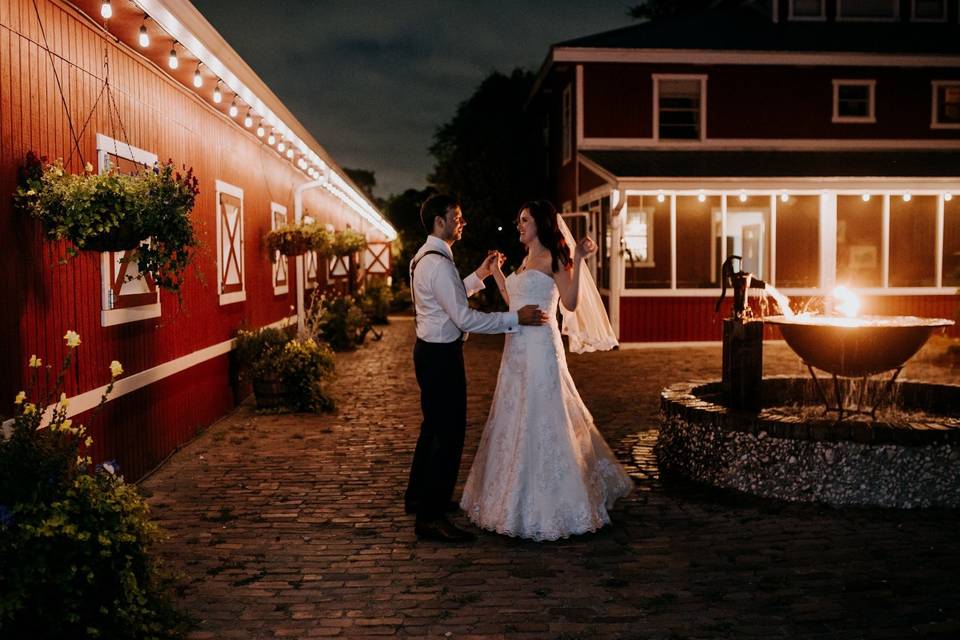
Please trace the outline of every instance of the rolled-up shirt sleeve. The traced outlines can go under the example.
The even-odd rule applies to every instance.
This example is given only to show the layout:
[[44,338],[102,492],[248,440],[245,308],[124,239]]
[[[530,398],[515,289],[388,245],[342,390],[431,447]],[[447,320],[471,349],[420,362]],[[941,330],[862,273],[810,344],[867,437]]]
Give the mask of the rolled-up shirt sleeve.
[[482,279],[474,272],[462,280],[466,291],[467,299],[486,287]]
[[461,281],[452,262],[439,267],[433,272],[432,291],[439,305],[459,329],[464,332],[484,334],[511,333],[518,331],[518,318],[516,312],[501,312],[485,313],[470,308],[467,303],[465,288],[469,290],[468,281],[472,284],[479,282],[482,286],[482,281],[474,274]]

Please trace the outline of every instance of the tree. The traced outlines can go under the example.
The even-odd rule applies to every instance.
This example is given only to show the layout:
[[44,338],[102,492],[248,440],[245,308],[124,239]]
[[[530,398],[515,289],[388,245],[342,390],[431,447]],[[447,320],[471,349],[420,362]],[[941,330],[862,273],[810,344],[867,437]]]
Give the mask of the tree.
[[423,190],[409,189],[399,194],[393,194],[386,200],[383,211],[387,219],[398,233],[399,252],[392,257],[392,274],[394,287],[405,281],[409,287],[409,275],[408,268],[410,261],[423,242],[427,232],[421,226],[419,214],[421,205],[435,190],[429,187]]
[[531,71],[516,69],[509,76],[495,71],[484,79],[471,96],[459,105],[453,118],[436,130],[430,151],[436,162],[429,181],[438,191],[460,196],[468,225],[455,253],[461,273],[468,273],[477,267],[490,248],[506,253],[511,264],[517,265],[522,255],[515,228],[515,221],[519,208],[524,201],[543,197],[545,191],[546,148],[537,118],[525,108],[535,77]]
[[364,193],[377,207],[382,207],[385,202],[374,195],[374,189],[376,186],[376,181],[375,172],[371,170],[344,167],[343,170],[348,176]]

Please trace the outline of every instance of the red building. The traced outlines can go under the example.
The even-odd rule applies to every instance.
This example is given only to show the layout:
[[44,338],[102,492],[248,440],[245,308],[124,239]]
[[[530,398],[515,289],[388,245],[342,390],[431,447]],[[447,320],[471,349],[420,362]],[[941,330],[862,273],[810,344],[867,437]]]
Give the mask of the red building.
[[719,340],[720,327],[712,308],[719,291],[719,267],[727,255],[743,255],[743,267],[790,296],[820,296],[845,283],[861,295],[866,313],[954,317],[960,272],[960,8],[954,0],[771,0],[717,3],[707,12],[662,18],[553,45],[541,70],[530,105],[543,113],[548,142],[552,198],[599,241],[601,251],[592,265],[622,342]]
[[[76,0],[0,0],[0,194],[0,266],[0,397],[11,399],[26,383],[26,362],[32,353],[56,363],[65,351],[63,337],[67,330],[78,331],[83,342],[66,382],[71,412],[82,422],[109,382],[108,362],[119,359],[125,370],[101,416],[92,425],[96,458],[117,458],[128,478],[138,478],[198,431],[234,407],[239,398],[230,369],[231,340],[237,330],[283,322],[304,311],[306,293],[315,286],[333,286],[352,269],[349,263],[319,264],[314,255],[272,263],[262,240],[271,227],[307,216],[336,229],[351,227],[364,233],[375,250],[356,259],[352,271],[383,262],[382,247],[397,236],[391,226],[259,77],[187,0]],[[203,246],[186,280],[181,302],[146,279],[125,280],[122,255],[85,252],[61,264],[68,246],[46,240],[38,223],[11,209],[18,169],[28,151],[68,161],[68,171],[81,172],[86,161],[101,170],[146,166],[168,159],[194,169],[201,191],[192,215]],[[0,413],[9,417],[12,403]],[[103,92],[108,73],[110,91]]]

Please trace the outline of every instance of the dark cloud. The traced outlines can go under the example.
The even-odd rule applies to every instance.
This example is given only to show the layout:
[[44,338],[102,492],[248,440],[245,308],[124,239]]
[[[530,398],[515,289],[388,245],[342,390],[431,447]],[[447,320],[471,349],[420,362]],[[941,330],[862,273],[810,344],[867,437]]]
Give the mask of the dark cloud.
[[342,166],[365,168],[376,172],[379,196],[423,185],[433,163],[427,151],[435,128],[451,118],[457,106],[491,70],[510,71],[517,66],[538,69],[552,43],[630,24],[625,12],[629,2],[558,0],[551,2],[436,0],[395,0],[391,2],[368,2],[288,0],[267,3],[257,0],[193,0],[196,6]]

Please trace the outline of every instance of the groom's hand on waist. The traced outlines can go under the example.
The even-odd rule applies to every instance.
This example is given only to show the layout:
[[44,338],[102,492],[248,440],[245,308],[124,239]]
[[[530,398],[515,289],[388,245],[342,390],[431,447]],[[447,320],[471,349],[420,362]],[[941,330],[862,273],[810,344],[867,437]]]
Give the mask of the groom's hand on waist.
[[524,325],[544,325],[547,321],[547,314],[539,309],[536,305],[527,305],[517,310],[519,324]]

